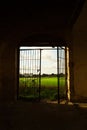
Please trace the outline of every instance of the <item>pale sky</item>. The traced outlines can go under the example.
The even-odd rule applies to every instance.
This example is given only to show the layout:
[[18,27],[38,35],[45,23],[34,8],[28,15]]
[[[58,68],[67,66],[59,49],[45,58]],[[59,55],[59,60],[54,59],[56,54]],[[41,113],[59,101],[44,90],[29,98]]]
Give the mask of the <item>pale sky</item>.
[[[53,74],[51,73],[57,74],[57,51],[56,49],[52,49],[52,47],[48,47],[48,50],[47,47],[42,48],[40,47],[36,48],[38,47],[22,47],[19,49],[31,49],[31,50],[27,51],[20,51],[20,73],[37,73],[37,69],[38,71],[40,67],[40,52],[39,48],[44,50],[41,50],[41,74],[45,73],[46,74]],[[65,58],[64,50],[60,50],[62,51],[59,51],[59,57],[63,57],[62,58],[59,63],[60,68],[59,72],[61,73],[65,73],[65,62],[64,58]],[[36,53],[35,50],[32,50],[32,49],[37,49],[38,49]],[[37,59],[39,60],[34,60]],[[29,59],[31,60],[28,60]]]

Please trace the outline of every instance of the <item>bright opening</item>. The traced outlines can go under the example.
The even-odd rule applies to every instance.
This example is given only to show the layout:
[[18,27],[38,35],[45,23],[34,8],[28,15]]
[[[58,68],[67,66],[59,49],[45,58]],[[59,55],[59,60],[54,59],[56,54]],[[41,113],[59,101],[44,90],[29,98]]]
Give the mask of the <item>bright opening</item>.
[[[19,50],[20,54],[19,65],[19,98],[31,100],[37,100],[52,101],[65,100],[66,98],[66,89],[67,85],[66,76],[66,70],[64,70],[68,67],[66,67],[65,56],[65,47],[53,47],[55,48],[49,47],[20,47]],[[69,98],[69,93],[68,96]]]

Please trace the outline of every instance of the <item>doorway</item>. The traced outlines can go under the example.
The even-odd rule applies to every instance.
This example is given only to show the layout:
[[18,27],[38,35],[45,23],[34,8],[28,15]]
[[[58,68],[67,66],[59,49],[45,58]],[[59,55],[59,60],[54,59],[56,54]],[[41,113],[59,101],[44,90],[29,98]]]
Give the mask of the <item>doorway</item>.
[[52,102],[56,102],[60,103],[61,101],[68,100],[69,98],[69,80],[67,83],[68,78],[67,71],[69,74],[69,70],[67,70],[68,66],[67,64],[68,62],[68,57],[67,48],[63,46],[61,47],[40,47],[25,47],[21,46],[19,49],[19,75],[18,94],[18,98],[30,101],[39,101]]

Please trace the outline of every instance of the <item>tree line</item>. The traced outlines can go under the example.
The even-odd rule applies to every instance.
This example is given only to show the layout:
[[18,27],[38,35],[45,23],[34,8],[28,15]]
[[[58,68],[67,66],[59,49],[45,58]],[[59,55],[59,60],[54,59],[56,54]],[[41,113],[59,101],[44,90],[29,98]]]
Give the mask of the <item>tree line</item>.
[[[57,77],[57,76],[61,77],[65,77],[65,74],[63,73],[56,74],[52,73],[53,74],[47,74],[43,73],[42,75],[41,73],[41,77]],[[31,73],[30,74],[26,73],[22,74],[19,74],[19,76],[20,78],[25,77],[35,77],[39,76],[39,74],[35,74]]]

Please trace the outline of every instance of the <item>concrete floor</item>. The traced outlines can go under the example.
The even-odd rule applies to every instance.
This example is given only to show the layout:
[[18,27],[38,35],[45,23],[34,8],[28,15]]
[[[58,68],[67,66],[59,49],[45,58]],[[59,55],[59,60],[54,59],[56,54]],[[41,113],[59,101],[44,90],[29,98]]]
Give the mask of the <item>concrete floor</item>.
[[47,103],[33,103],[18,101],[19,102],[11,103],[1,103],[0,106],[0,130],[87,130],[87,104],[72,105],[72,104],[67,105],[65,104],[60,104],[60,105],[53,103],[55,104]]

